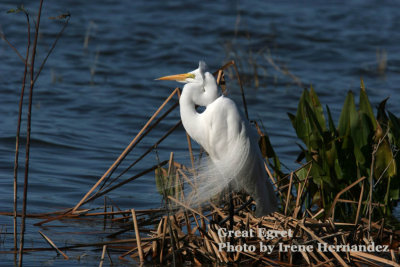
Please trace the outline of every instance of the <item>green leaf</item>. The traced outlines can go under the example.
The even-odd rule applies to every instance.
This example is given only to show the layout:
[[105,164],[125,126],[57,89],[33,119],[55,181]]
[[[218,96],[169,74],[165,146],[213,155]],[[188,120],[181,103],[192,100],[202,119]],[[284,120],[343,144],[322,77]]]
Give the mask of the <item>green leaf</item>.
[[388,111],[389,120],[389,124],[393,138],[393,143],[398,147],[400,147],[400,120],[392,113]]
[[311,87],[309,96],[310,98],[309,103],[319,123],[319,124],[324,131],[326,130],[326,123],[324,115],[322,106],[319,100],[317,95],[314,90],[312,86]]
[[167,170],[164,168],[158,167],[155,171],[155,177],[156,187],[159,194],[163,196],[175,195],[176,194],[176,190],[181,191],[180,188],[175,185],[176,180],[176,176],[174,175],[168,176],[167,174]]
[[271,158],[275,156],[275,154],[269,139],[268,137],[264,135],[259,138],[259,146],[262,154],[264,158],[265,157]]
[[400,199],[400,186],[395,184],[395,183],[397,179],[397,184],[399,179],[393,178],[391,179],[390,180],[390,191],[389,196],[392,200],[396,201]]
[[291,121],[293,127],[296,131],[296,116],[290,113],[287,113],[288,116]]
[[305,165],[305,166],[301,168],[297,171],[296,170],[296,175],[301,181],[305,180],[308,172],[309,165]]
[[377,126],[376,124],[376,120],[374,116],[370,102],[368,98],[364,84],[362,80],[361,81],[360,99],[359,108],[360,112],[366,114],[369,119],[371,120],[371,125],[372,123],[373,130],[375,130]]
[[396,173],[396,165],[390,145],[387,139],[384,139],[380,144],[377,151],[375,156],[374,175],[376,179],[378,179],[382,176],[383,177],[393,177]]
[[317,165],[315,161],[313,161],[313,164],[310,173],[313,178],[314,182],[318,184],[322,182],[323,182],[330,187],[334,186],[333,185],[331,177],[330,178],[329,173],[326,173],[324,169],[318,164]]
[[322,147],[323,141],[323,136],[324,134],[321,126],[320,126],[315,114],[310,107],[308,103],[304,103],[304,106],[306,111],[306,115],[308,118],[308,122],[310,130],[309,136],[309,145],[312,150],[317,150],[317,149]]
[[316,129],[321,137],[323,136],[323,128],[319,121],[317,117],[319,116],[312,110],[308,103],[305,103],[306,115],[310,118],[310,122],[311,124],[313,129]]
[[373,132],[370,119],[364,113],[360,113],[352,119],[351,136],[354,146],[354,152],[356,159],[360,164],[360,166],[368,165],[364,167],[369,167],[369,162],[370,156],[372,152],[372,142]]
[[329,127],[329,131],[334,134],[335,137],[337,133],[337,132],[336,128],[334,124],[330,110],[327,104],[326,106],[328,117]]
[[[374,116],[372,107],[367,95],[363,82],[361,81],[359,108],[356,108],[354,94],[349,90],[344,103],[336,129],[330,109],[326,105],[328,126],[326,123],[321,104],[313,88],[308,91],[304,90],[299,102],[296,115],[288,114],[297,135],[305,143],[305,148],[301,147],[302,152],[307,161],[311,161],[310,180],[306,193],[311,199],[306,203],[313,203],[328,210],[333,200],[339,192],[358,178],[362,176],[369,177],[373,171],[375,182],[380,180],[373,192],[373,198],[378,202],[386,204],[385,214],[382,213],[382,208],[376,211],[373,216],[390,215],[394,202],[400,198],[400,178],[397,172],[397,167],[400,163],[400,119],[385,110],[386,100],[382,101],[378,107],[377,120]],[[343,219],[349,216],[355,216],[352,204],[341,204],[344,208],[336,212],[336,216]],[[387,131],[388,135],[380,144],[375,155],[375,160],[371,171],[373,145],[379,141]],[[346,198],[359,195],[359,188],[355,187],[346,192]],[[308,168],[303,168],[295,173],[301,179],[305,179]]]
[[309,93],[307,89],[304,89],[299,102],[297,111],[296,115],[297,119],[299,119],[303,120],[307,119],[304,106],[310,99]]
[[342,149],[346,149],[350,146],[349,141],[350,143],[349,137],[350,139],[351,129],[354,128],[352,124],[354,124],[356,121],[357,114],[355,105],[354,100],[354,94],[350,91],[349,91],[346,97],[342,110],[339,121],[338,130],[340,138],[344,138],[343,139]]
[[155,170],[155,178],[156,186],[157,190],[160,195],[163,195],[163,187],[164,183],[163,178],[164,180],[163,168],[160,167]]
[[341,167],[339,163],[339,161],[336,157],[334,164],[334,168],[336,175],[336,177],[340,180],[344,178],[343,172]]
[[309,99],[309,94],[307,90],[308,89],[304,89],[298,105],[296,116],[288,115],[291,120],[294,128],[295,128],[297,136],[305,143],[308,148],[310,145],[310,137],[312,133],[310,122],[308,117],[306,113],[306,110],[305,105],[307,105],[307,99]]
[[329,167],[329,168],[333,168],[335,163],[335,161],[337,158],[338,157],[336,147],[334,143],[335,142],[331,142],[325,146],[328,148],[325,151],[325,155],[324,159],[327,163]]
[[377,118],[378,123],[382,126],[383,126],[387,125],[388,121],[388,116],[386,114],[386,107],[385,109],[386,103],[389,98],[387,98],[382,101],[381,102],[378,107]]
[[354,101],[354,96],[352,92],[353,91],[349,91],[346,97],[342,110],[339,120],[338,130],[340,136],[344,136],[350,134],[350,115],[356,111]]

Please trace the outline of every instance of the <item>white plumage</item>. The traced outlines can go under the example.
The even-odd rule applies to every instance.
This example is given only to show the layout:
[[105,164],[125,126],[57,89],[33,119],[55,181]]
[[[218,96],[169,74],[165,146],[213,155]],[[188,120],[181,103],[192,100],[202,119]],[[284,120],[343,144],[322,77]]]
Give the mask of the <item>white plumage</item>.
[[[197,185],[197,191],[193,193],[192,203],[200,204],[219,193],[231,183],[236,190],[244,189],[256,201],[256,216],[258,217],[269,214],[277,209],[277,200],[272,186],[268,179],[264,164],[264,160],[258,146],[258,135],[241,113],[234,102],[229,98],[218,94],[218,87],[212,74],[206,71],[206,64],[201,61],[198,69],[188,73],[163,77],[159,80],[174,80],[185,83],[180,100],[180,112],[183,125],[188,134],[198,143],[202,146],[209,156],[210,160],[198,170]],[[206,108],[202,113],[198,113],[194,105],[205,106]]]

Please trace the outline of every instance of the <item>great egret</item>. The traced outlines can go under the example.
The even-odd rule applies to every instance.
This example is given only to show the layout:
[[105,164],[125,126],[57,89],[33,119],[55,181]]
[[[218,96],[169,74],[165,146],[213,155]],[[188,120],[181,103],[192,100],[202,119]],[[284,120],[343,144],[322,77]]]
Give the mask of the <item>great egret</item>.
[[[223,95],[219,96],[217,84],[213,75],[206,71],[206,64],[200,60],[199,68],[188,73],[162,77],[157,80],[173,80],[185,83],[180,100],[180,114],[183,125],[188,134],[207,152],[211,161],[199,171],[198,189],[193,201],[199,204],[219,193],[231,183],[237,190],[243,189],[256,201],[256,216],[260,217],[269,214],[277,209],[277,200],[272,185],[267,179],[267,175],[264,165],[264,161],[258,146],[257,134],[231,99]],[[196,109],[196,105],[205,106],[205,110],[200,114]]]

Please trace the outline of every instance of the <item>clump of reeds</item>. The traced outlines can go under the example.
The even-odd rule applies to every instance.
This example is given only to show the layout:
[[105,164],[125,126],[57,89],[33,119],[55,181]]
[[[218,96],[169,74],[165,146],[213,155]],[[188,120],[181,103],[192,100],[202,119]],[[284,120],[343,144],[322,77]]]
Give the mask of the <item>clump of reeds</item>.
[[[197,208],[186,206],[183,184],[190,184],[187,174],[195,169],[195,160],[192,150],[191,139],[186,134],[191,166],[185,166],[175,161],[172,152],[170,158],[157,163],[153,166],[130,177],[125,177],[130,170],[180,126],[179,121],[125,169],[119,170],[121,163],[134,148],[172,111],[177,107],[180,91],[177,87],[157,110],[122,153],[104,174],[75,206],[65,210],[41,214],[27,214],[24,207],[22,214],[12,213],[0,213],[4,215],[21,216],[23,229],[26,217],[42,219],[38,226],[62,219],[75,219],[84,222],[88,219],[106,224],[112,222],[120,226],[120,230],[108,235],[109,241],[61,246],[52,241],[51,237],[39,231],[38,232],[52,248],[23,248],[23,230],[20,250],[20,266],[23,253],[51,249],[68,260],[70,250],[84,247],[101,248],[100,267],[106,260],[106,252],[110,261],[109,251],[119,252],[119,260],[134,259],[141,263],[147,262],[178,265],[186,264],[199,265],[210,263],[221,263],[254,264],[274,266],[309,265],[376,266],[382,264],[398,266],[400,232],[391,228],[384,217],[372,216],[373,206],[378,210],[389,203],[386,196],[383,202],[371,193],[372,187],[365,183],[373,179],[374,174],[355,176],[337,191],[330,191],[330,196],[324,200],[321,178],[318,174],[325,146],[315,148],[313,143],[307,144],[307,137],[303,135],[307,148],[303,152],[308,161],[300,168],[287,174],[282,173],[279,167],[279,160],[273,150],[267,135],[259,130],[261,148],[267,160],[265,167],[281,201],[281,211],[256,219],[253,214],[254,205],[243,191],[233,194],[233,203],[236,208],[233,218],[229,218],[227,201],[210,200],[208,204]],[[134,209],[122,210],[106,195],[122,186],[149,173],[155,173],[159,191],[163,196],[165,207],[157,209],[140,210]],[[304,93],[301,111],[291,118],[296,130],[302,119],[311,125],[312,135],[326,137],[325,132],[318,132],[322,126],[318,124],[322,121],[319,102],[313,92],[311,96]],[[267,231],[290,231],[291,235],[272,238],[254,237],[227,238],[217,233],[223,228],[235,231],[254,231],[263,228]],[[348,245],[367,246],[374,243],[388,246],[389,252],[348,251],[344,252],[319,250],[318,245],[344,246]],[[221,88],[225,91],[224,71],[231,66],[240,86],[246,117],[248,116],[244,92],[236,65],[233,60],[214,73]],[[33,86],[44,64],[34,76],[34,56],[30,57],[32,62],[28,64],[30,42],[25,59],[21,57],[25,64],[25,71],[20,104],[24,93],[25,83],[29,66],[31,83],[29,107],[30,111]],[[227,251],[219,246],[229,242],[232,246],[255,245],[256,251]],[[390,141],[387,134],[382,134],[372,141],[378,144],[372,152],[371,159],[378,159],[378,147]],[[105,200],[103,210],[82,208],[81,206],[103,196]],[[336,145],[341,144],[344,135],[335,136],[336,132],[329,117],[330,137]],[[389,113],[389,119],[381,113],[380,122],[395,125],[399,121]],[[396,170],[389,168],[379,168],[379,175],[388,173],[388,185]],[[311,246],[309,251],[294,252],[290,247]],[[270,253],[261,252],[261,242],[274,248]],[[343,216],[341,204],[352,211],[353,216]],[[17,140],[16,167],[18,163],[19,127]],[[370,108],[364,105],[362,109],[367,109],[367,117],[371,119]],[[135,238],[120,238],[126,233],[131,233]],[[389,133],[388,126],[382,123],[383,133]],[[27,145],[27,166],[29,166],[29,139]],[[36,23],[35,35],[37,40],[39,17]],[[354,106],[349,99],[352,113],[356,114]],[[13,253],[17,254],[15,226],[15,245]],[[388,161],[393,162],[396,155],[392,154]],[[25,183],[27,189],[28,168]],[[373,162],[371,170],[378,164]],[[386,156],[390,154],[386,146]],[[54,48],[60,34],[50,51]],[[274,61],[268,62],[274,66]],[[388,164],[386,160],[382,164]]]
[[[167,264],[181,265],[186,264],[198,265],[217,263],[257,264],[271,266],[290,266],[294,265],[335,266],[376,266],[382,264],[398,266],[400,231],[391,229],[384,218],[373,221],[369,215],[368,206],[378,207],[383,204],[370,199],[365,189],[368,179],[364,176],[350,183],[334,196],[331,203],[306,205],[315,194],[315,187],[310,185],[317,183],[316,177],[312,175],[312,170],[318,162],[310,160],[298,169],[285,175],[278,170],[275,164],[269,162],[265,165],[269,178],[275,184],[277,193],[281,200],[281,211],[259,218],[254,217],[253,204],[249,200],[249,196],[242,192],[233,193],[233,201],[236,208],[233,217],[230,221],[227,201],[213,200],[198,209],[186,205],[183,185],[196,186],[191,184],[186,174],[194,170],[195,161],[192,151],[190,139],[187,135],[188,148],[192,166],[185,166],[175,161],[172,152],[169,158],[133,176],[121,180],[123,176],[180,125],[180,121],[174,126],[141,156],[117,175],[112,176],[129,153],[148,133],[178,105],[175,101],[171,107],[162,113],[169,101],[180,95],[180,90],[176,88],[112,165],[75,207],[50,214],[35,215],[43,220],[35,225],[41,225],[56,220],[69,218],[73,219],[96,218],[105,224],[110,221],[121,225],[121,230],[109,235],[112,241],[57,247],[47,236],[43,236],[56,252],[67,258],[68,250],[81,247],[102,247],[100,260],[102,265],[107,251],[118,251],[120,260],[133,259],[140,263]],[[164,199],[165,208],[146,210],[120,210],[111,200],[105,201],[103,212],[96,209],[85,209],[81,206],[102,196],[142,176],[155,172],[157,188]],[[267,231],[290,231],[291,236],[278,236],[271,238],[257,236],[229,238],[218,234],[222,228],[238,231],[256,231],[263,228]],[[271,147],[268,136],[259,131],[262,138],[260,144],[264,154],[272,158],[277,156],[269,151]],[[350,204],[355,206],[356,216],[345,218],[338,216],[341,206]],[[320,246],[348,246],[361,246],[361,250],[351,251],[320,250]],[[255,251],[229,251],[220,245],[228,243],[233,246],[255,245]],[[372,252],[362,250],[372,244],[388,245],[388,252]],[[219,82],[224,87],[224,69],[235,64],[230,62],[215,73]],[[261,251],[261,245],[274,247],[270,253]],[[135,238],[117,238],[128,232],[134,233]],[[309,247],[307,251],[292,251],[292,247]],[[348,194],[356,186],[360,188],[358,195]],[[107,210],[111,203],[111,210]]]
[[[131,258],[141,263],[148,262],[164,264],[174,264],[179,266],[183,264],[201,265],[215,263],[257,264],[271,266],[311,265],[318,266],[374,266],[385,265],[398,266],[398,247],[400,239],[400,230],[395,231],[385,226],[384,219],[370,222],[367,217],[360,217],[357,221],[339,222],[335,220],[334,213],[339,202],[353,201],[340,198],[344,191],[336,197],[336,201],[332,207],[332,214],[326,218],[320,216],[326,212],[322,209],[318,210],[302,209],[302,202],[308,193],[307,184],[313,180],[311,176],[301,182],[296,176],[296,170],[283,179],[289,179],[288,185],[278,187],[277,190],[284,200],[282,204],[282,210],[261,218],[254,218],[252,209],[253,203],[244,206],[250,197],[241,192],[233,194],[233,198],[236,209],[232,226],[230,224],[228,207],[224,201],[218,203],[211,201],[200,209],[185,206],[183,191],[177,190],[171,195],[166,195],[166,202],[176,203],[181,208],[177,209],[169,205],[162,209],[105,211],[100,212],[96,209],[78,209],[73,213],[62,214],[62,218],[79,219],[96,217],[99,222],[103,220],[122,223],[123,229],[108,236],[115,240],[89,244],[80,244],[57,248],[54,244],[53,249],[67,258],[67,254],[60,251],[82,247],[102,247],[102,262],[106,251],[120,251],[119,260]],[[261,237],[248,237],[230,238],[221,236],[217,232],[222,228],[243,232],[252,230],[256,234],[260,228],[267,232],[285,231],[291,233],[291,236]],[[167,173],[164,179],[174,178],[178,187],[183,184],[185,179],[182,175],[184,166],[171,160],[166,167]],[[220,244],[228,243],[233,246],[255,245],[256,251],[238,251],[230,252],[225,249],[220,249]],[[323,247],[347,245],[360,247],[359,251],[340,252],[319,249]],[[372,243],[388,246],[388,251],[379,253],[364,251]],[[60,218],[59,213],[36,215],[47,219],[43,222]],[[260,241],[265,246],[273,246],[272,253],[260,252]],[[310,251],[293,252],[291,247],[311,247]],[[117,238],[128,231],[134,232],[135,238]],[[307,164],[301,167],[309,172],[311,165]],[[360,196],[358,206],[366,205]],[[268,171],[271,180],[275,181],[275,177]],[[43,236],[51,244],[49,237]],[[296,186],[298,190],[292,190]]]

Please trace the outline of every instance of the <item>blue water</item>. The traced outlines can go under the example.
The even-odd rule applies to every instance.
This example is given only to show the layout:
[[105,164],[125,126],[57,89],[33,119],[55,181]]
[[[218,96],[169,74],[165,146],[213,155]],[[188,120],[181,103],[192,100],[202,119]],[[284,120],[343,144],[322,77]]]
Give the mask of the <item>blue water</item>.
[[[28,213],[47,212],[74,206],[111,164],[177,84],[154,81],[157,77],[194,70],[201,59],[207,62],[212,71],[232,59],[236,60],[243,80],[251,119],[262,121],[281,160],[290,170],[298,166],[294,162],[298,153],[297,140],[286,112],[295,112],[303,86],[314,85],[322,103],[328,104],[337,119],[347,90],[358,92],[360,77],[364,79],[373,106],[390,95],[387,108],[395,114],[400,114],[398,87],[400,80],[400,53],[398,47],[400,40],[400,4],[393,1],[337,1],[326,3],[312,3],[294,4],[289,1],[170,1],[44,1],[36,66],[43,59],[63,23],[48,18],[69,11],[73,17],[38,80],[34,91]],[[18,105],[23,69],[21,61],[5,42],[0,41],[0,211],[12,211],[12,180]],[[160,199],[154,185],[154,174],[150,174],[124,186],[109,196],[122,208],[153,208],[160,206]],[[6,11],[16,6],[15,1],[1,1],[0,6],[0,29],[24,56],[26,45],[26,24],[23,14],[7,14]],[[178,160],[187,161],[187,147],[183,127],[176,131],[157,148],[160,160],[168,159],[170,151],[174,152]],[[179,113],[177,109],[130,154],[124,166],[132,162],[179,120]],[[36,253],[25,256],[25,262],[34,266],[46,264],[58,266],[71,263],[56,257],[54,252]],[[28,220],[27,246],[46,246],[37,232],[43,228],[31,226],[36,220]],[[157,163],[157,154],[153,152],[125,176],[131,176]],[[85,266],[98,264],[100,251],[88,251],[85,260],[73,262]],[[241,101],[237,82],[227,74],[230,95],[240,105]],[[387,55],[386,68],[378,72],[377,50]],[[64,244],[65,238],[53,228],[45,228],[50,237],[58,236],[57,242]],[[39,1],[25,1],[25,6],[35,17]],[[8,233],[12,232],[12,219],[2,216],[0,222]],[[11,235],[6,234],[6,242],[0,244],[0,250],[9,250]],[[7,262],[12,263],[12,255],[0,255]],[[78,225],[81,231],[90,230],[92,226]],[[98,235],[85,236],[85,241],[97,239]],[[24,149],[22,145],[20,161],[23,165]],[[104,200],[100,200],[88,207],[97,207]],[[268,57],[281,69],[276,71]],[[22,129],[25,137],[26,122],[24,118]],[[66,229],[67,224],[53,223]],[[24,174],[20,168],[20,182]],[[283,73],[287,69],[292,76]]]

